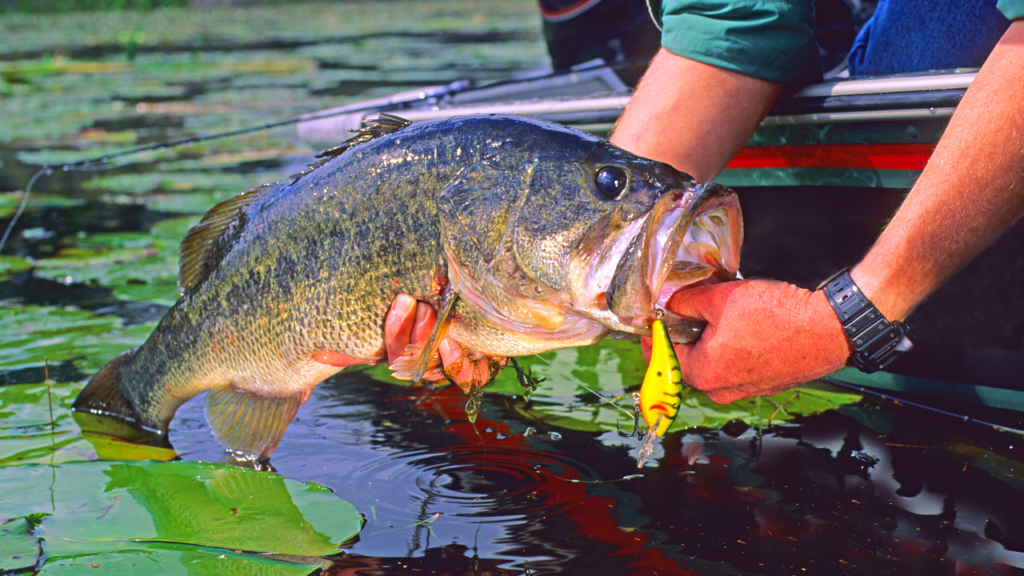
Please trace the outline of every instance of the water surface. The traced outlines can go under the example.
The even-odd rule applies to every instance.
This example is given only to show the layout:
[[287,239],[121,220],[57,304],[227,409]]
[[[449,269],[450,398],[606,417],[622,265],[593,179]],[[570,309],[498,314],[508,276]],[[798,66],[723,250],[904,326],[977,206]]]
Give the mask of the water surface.
[[[1019,471],[1023,438],[885,401],[861,400],[822,385],[764,400],[717,408],[695,393],[647,466],[636,469],[637,439],[618,435],[615,425],[631,428],[631,421],[587,389],[592,388],[625,407],[643,375],[639,352],[631,343],[607,343],[590,349],[556,352],[530,361],[547,380],[529,401],[509,373],[484,397],[481,415],[470,423],[460,391],[405,388],[379,369],[340,374],[317,387],[269,462],[286,479],[326,486],[366,518],[361,531],[339,554],[283,562],[307,574],[317,564],[329,574],[483,573],[658,574],[1006,574],[1024,571],[1024,501]],[[40,166],[97,157],[141,145],[251,126],[419,86],[465,79],[486,81],[533,72],[547,66],[534,3],[505,1],[480,6],[467,2],[391,2],[383,15],[379,3],[331,3],[214,11],[5,16],[0,48],[0,226],[11,221],[28,180]],[[278,129],[120,158],[110,170],[56,172],[40,178],[0,260],[0,464],[7,472],[0,519],[49,512],[16,508],[19,497],[32,492],[38,465],[73,474],[73,463],[97,459],[105,452],[83,438],[66,410],[83,383],[116,353],[141,343],[176,298],[177,246],[185,231],[219,200],[301,169],[315,152],[296,138],[292,128]],[[224,460],[204,421],[200,400],[181,408],[170,433],[177,457],[188,462]],[[52,383],[57,433],[51,434],[44,379]],[[168,456],[119,447],[118,458]],[[199,565],[181,561],[185,573],[203,573]],[[128,493],[147,494],[129,481]]]

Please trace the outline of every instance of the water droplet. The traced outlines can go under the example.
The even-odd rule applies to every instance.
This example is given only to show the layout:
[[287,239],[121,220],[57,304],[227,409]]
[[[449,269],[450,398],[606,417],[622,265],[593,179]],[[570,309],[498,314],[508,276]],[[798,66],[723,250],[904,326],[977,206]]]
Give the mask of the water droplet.
[[66,164],[61,167],[64,172],[66,172],[70,170],[70,166]]
[[550,432],[548,435],[548,439],[552,441],[557,441],[561,440],[562,437],[560,433],[554,432]]
[[494,428],[493,427],[489,427],[484,430],[486,434],[487,433],[491,433],[495,432]]
[[470,391],[468,400],[465,407],[465,412],[469,421],[474,424],[481,410],[481,406],[483,393],[483,386],[474,386]]
[[506,439],[508,437],[504,434],[502,433],[498,433],[495,435],[495,439],[500,440]]

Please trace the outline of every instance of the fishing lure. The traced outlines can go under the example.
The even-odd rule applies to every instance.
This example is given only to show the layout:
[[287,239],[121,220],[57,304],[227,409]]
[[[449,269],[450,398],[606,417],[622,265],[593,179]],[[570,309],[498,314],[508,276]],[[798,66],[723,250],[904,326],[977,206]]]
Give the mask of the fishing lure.
[[664,324],[659,318],[652,323],[652,349],[650,362],[640,390],[640,404],[641,412],[648,426],[653,429],[658,436],[662,436],[671,424],[678,412],[681,400],[682,388],[682,379],[678,360]]

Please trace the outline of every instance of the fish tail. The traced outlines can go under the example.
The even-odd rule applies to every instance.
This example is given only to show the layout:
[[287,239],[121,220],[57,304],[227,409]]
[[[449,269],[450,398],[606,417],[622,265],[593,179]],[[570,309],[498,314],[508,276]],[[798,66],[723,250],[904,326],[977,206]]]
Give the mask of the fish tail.
[[[140,418],[139,413],[127,398],[121,392],[119,384],[122,379],[122,369],[127,361],[135,357],[138,347],[122,353],[109,362],[93,377],[79,394],[72,406],[73,411],[80,414],[91,414],[116,419],[137,429],[147,429],[152,432],[167,432],[165,427],[162,431]],[[98,424],[89,428],[100,428],[92,431],[106,432],[104,425]]]

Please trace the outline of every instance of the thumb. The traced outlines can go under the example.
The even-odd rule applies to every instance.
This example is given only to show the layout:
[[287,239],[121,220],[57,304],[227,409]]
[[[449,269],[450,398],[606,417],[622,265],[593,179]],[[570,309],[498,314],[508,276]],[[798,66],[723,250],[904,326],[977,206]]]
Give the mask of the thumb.
[[716,324],[720,317],[721,305],[738,286],[738,281],[726,282],[681,289],[671,296],[666,304],[666,309],[684,318],[691,318],[704,321],[710,324]]

